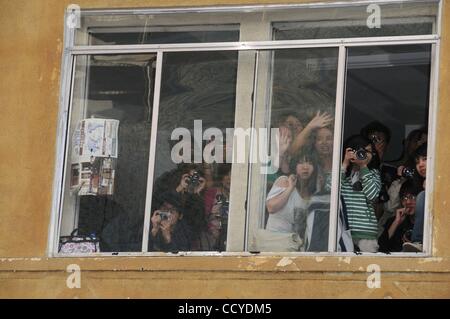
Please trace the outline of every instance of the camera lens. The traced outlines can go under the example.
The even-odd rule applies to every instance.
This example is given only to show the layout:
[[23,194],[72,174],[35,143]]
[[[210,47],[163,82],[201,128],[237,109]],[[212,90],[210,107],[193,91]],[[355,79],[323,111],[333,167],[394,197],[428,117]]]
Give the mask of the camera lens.
[[367,159],[367,150],[366,150],[362,148],[361,148],[357,150],[356,149],[355,154],[357,159],[359,160],[363,160]]
[[402,176],[406,178],[412,178],[414,177],[415,171],[413,168],[405,167],[402,172]]
[[374,135],[371,135],[370,139],[371,139],[373,143],[377,144],[381,142],[381,140],[377,135],[373,134]]

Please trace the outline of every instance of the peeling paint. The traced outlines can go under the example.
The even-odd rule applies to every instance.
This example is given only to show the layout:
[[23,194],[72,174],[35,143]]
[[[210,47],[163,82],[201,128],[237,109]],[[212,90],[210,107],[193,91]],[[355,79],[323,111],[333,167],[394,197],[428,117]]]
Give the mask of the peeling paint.
[[444,260],[443,259],[442,257],[430,257],[432,258],[427,258],[420,260],[419,259],[419,264],[429,263],[432,262],[436,262],[440,263]]
[[287,257],[283,257],[277,264],[277,267],[285,267],[292,264],[293,262],[291,258]]
[[339,258],[339,262],[343,262],[347,264],[350,264],[351,262],[352,257],[348,257],[350,256],[346,257],[341,257]]
[[264,258],[252,258],[251,260],[247,260],[245,259],[240,261],[238,265],[239,270],[240,269],[251,270],[257,270],[259,266],[268,262],[268,259]]
[[401,286],[401,283],[397,281],[394,281],[393,283],[404,296],[408,296],[407,290]]
[[322,262],[323,261],[325,257],[321,257],[317,256],[318,257],[315,257],[316,262]]

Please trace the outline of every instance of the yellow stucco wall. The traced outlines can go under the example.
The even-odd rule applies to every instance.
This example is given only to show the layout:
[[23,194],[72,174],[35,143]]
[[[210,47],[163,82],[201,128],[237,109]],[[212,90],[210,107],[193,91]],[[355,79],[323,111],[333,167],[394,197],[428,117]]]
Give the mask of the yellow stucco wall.
[[[41,0],[0,0],[0,132],[0,298],[11,297],[195,297],[236,298],[253,297],[290,298],[307,297],[450,297],[450,186],[450,167],[447,160],[450,156],[450,126],[446,125],[450,115],[450,5],[444,0],[439,87],[439,102],[435,165],[436,177],[432,196],[433,216],[433,258],[305,257],[286,259],[279,257],[223,257],[91,258],[83,259],[45,258],[51,207],[63,32],[63,12],[72,1],[84,8],[101,8],[177,6],[193,6],[193,1],[85,0],[81,1]],[[82,272],[82,289],[67,289],[66,284],[66,266],[73,263],[80,265]],[[382,287],[378,289],[367,289],[367,265],[377,263],[382,269]],[[195,5],[254,4],[307,2],[303,1],[222,1],[200,0]]]

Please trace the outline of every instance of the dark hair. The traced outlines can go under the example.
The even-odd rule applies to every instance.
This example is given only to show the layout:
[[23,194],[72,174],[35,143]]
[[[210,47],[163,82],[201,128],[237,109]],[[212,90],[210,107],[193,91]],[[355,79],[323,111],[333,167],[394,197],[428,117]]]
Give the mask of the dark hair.
[[306,186],[310,194],[315,194],[317,186],[318,164],[318,159],[315,153],[309,147],[305,147],[301,151],[291,158],[289,165],[290,172],[293,174],[296,174],[296,168],[298,163],[302,163],[307,162],[311,163],[313,167],[313,171],[308,181]]
[[410,143],[414,141],[415,142],[417,142],[420,138],[423,135],[427,135],[427,130],[424,128],[420,128],[411,131],[406,138],[404,142],[405,146],[405,147]]
[[380,122],[378,121],[372,121],[360,130],[360,134],[365,137],[370,138],[370,135],[374,133],[375,132],[380,132],[384,134],[386,138],[386,143],[387,145],[390,141],[391,137],[391,132],[389,128]]
[[414,151],[414,153],[410,156],[406,162],[405,166],[414,169],[414,173],[415,172],[413,176],[412,181],[419,189],[423,190],[423,183],[425,179],[424,177],[420,176],[420,175],[415,168],[416,168],[416,162],[421,156],[426,157],[427,155],[427,143],[424,143]]
[[415,196],[422,190],[418,185],[411,180],[406,180],[402,185],[399,191],[399,198],[401,199],[407,194],[411,194]]
[[[361,135],[353,135],[346,139],[344,143],[343,158],[345,157],[345,151],[347,148],[351,148],[355,150],[357,150],[360,148],[364,148],[369,145],[371,145],[373,153],[372,158],[368,165],[369,170],[370,169],[379,169],[380,164],[380,160],[378,154],[374,145],[372,141],[366,137]],[[346,174],[350,174],[353,164],[351,164],[348,168]]]
[[171,172],[167,172],[171,174],[169,174],[169,183],[175,187],[178,186],[179,183],[183,175],[189,173],[193,170],[195,170],[200,176],[204,178],[205,176],[204,170],[201,164],[181,163],[179,163],[175,171]]
[[167,203],[175,207],[176,210],[181,214],[183,214],[183,202],[180,195],[178,193],[171,191],[170,192],[164,193],[161,197],[161,205],[164,205],[162,204]]
[[417,159],[422,156],[425,157],[427,156],[427,143],[424,143],[416,149],[413,155],[415,160],[419,160]]
[[303,122],[300,115],[295,111],[288,110],[281,113],[276,117],[275,124],[273,127],[280,127],[285,121],[289,116],[295,117],[303,126]]
[[318,128],[313,131],[310,136],[311,143],[314,144],[317,138],[318,132],[320,130],[324,129],[328,129],[332,134],[334,137],[334,123],[323,127]]
[[221,180],[224,176],[228,175],[231,171],[231,164],[227,163],[221,163],[217,165],[217,171],[218,179]]

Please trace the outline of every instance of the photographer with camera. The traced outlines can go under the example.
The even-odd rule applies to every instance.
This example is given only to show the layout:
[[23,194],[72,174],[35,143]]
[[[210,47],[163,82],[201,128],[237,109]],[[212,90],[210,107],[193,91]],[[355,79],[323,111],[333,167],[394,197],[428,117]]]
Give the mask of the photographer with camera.
[[381,252],[389,253],[390,252],[398,252],[402,251],[403,247],[402,245],[406,242],[410,242],[412,232],[415,222],[415,218],[416,198],[421,189],[411,180],[408,180],[402,184],[399,194],[401,201],[401,207],[396,210],[395,216],[389,218],[384,226],[384,230],[378,240]]
[[377,221],[373,204],[378,198],[381,187],[381,180],[379,170],[378,172],[379,162],[378,155],[371,141],[365,137],[360,135],[353,135],[346,140],[344,144],[344,158],[342,163],[341,178],[341,193],[346,209],[350,228],[355,248],[363,252],[378,252],[378,246],[377,239],[378,227]]
[[207,222],[207,229],[202,236],[202,244],[203,250],[209,250],[226,251],[226,241],[228,221],[231,174],[231,164],[222,163],[218,167],[218,174],[220,181],[218,186],[213,188],[208,189],[205,193],[205,211]]
[[182,203],[184,219],[193,232],[191,246],[191,250],[200,250],[200,233],[206,229],[206,223],[204,209],[204,203],[203,196],[206,180],[201,165],[191,164],[180,164],[175,171],[168,172],[160,177],[155,183],[155,188],[152,207],[155,211],[162,203],[162,197],[167,193],[175,193],[179,195]]
[[418,148],[425,144],[426,138],[426,131],[419,129],[411,132],[406,139],[405,150],[409,154],[409,158],[404,160],[397,170],[397,177],[392,183],[388,190],[389,199],[385,204],[384,210],[385,212],[379,222],[380,226],[385,224],[387,220],[395,215],[395,211],[401,206],[401,203],[399,195],[399,191],[403,183],[404,183],[408,180],[412,180],[422,188],[423,179],[416,169],[416,163],[415,154]]
[[421,190],[416,199],[415,220],[414,226],[411,237],[411,242],[407,242],[403,244],[403,251],[408,252],[421,252],[422,250],[424,223],[425,201],[426,174],[427,170],[427,142],[418,147],[414,153],[415,171],[416,172],[414,180],[416,184]]
[[173,193],[168,193],[163,196],[163,202],[159,208],[152,213],[151,220],[151,226],[149,242],[149,251],[177,252],[180,251],[190,251],[191,249],[192,232],[190,228],[183,217],[183,206],[179,194]]
[[377,200],[374,204],[375,211],[378,221],[384,214],[385,206],[384,204],[390,199],[388,190],[394,180],[395,180],[397,172],[397,168],[390,164],[383,162],[384,155],[389,145],[391,138],[391,133],[390,129],[378,121],[371,122],[361,129],[360,134],[372,141],[379,158],[380,162],[379,168],[382,186]]

